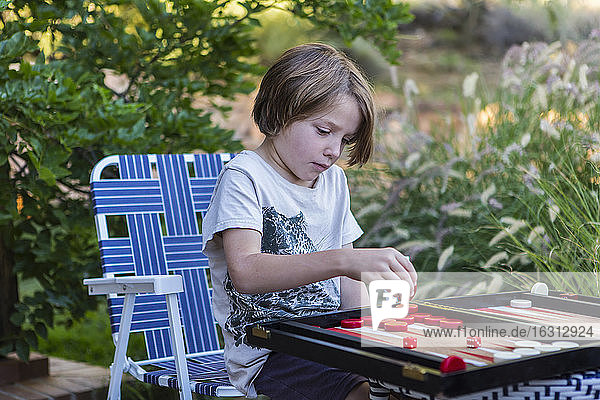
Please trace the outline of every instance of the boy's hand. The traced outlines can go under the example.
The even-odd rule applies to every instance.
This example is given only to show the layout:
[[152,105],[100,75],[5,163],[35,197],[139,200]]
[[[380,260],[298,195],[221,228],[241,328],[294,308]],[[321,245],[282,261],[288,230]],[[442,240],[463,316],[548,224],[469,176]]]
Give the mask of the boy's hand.
[[352,279],[361,280],[367,285],[373,280],[402,279],[409,283],[411,290],[411,297],[414,296],[417,284],[417,274],[409,258],[393,248],[364,248],[360,249],[353,249],[350,254],[349,267],[346,275]]

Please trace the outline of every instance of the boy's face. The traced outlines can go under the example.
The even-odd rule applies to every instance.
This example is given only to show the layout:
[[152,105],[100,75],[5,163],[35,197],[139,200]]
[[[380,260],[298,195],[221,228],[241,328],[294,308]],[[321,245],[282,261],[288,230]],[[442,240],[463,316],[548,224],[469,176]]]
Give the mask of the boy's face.
[[341,101],[321,114],[317,114],[306,119],[294,122],[282,130],[279,135],[270,138],[270,148],[267,152],[268,161],[271,165],[275,164],[276,168],[290,182],[303,186],[312,187],[320,173],[326,170],[338,160],[342,153],[344,147],[354,136],[358,130],[361,119],[360,109],[354,98],[345,95]]

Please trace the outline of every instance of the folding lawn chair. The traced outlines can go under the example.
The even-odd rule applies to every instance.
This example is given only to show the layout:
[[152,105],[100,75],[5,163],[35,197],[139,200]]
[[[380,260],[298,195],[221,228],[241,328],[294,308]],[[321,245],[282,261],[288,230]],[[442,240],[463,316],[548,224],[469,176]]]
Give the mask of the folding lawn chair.
[[[106,294],[113,338],[116,346],[114,360],[110,368],[109,399],[119,399],[122,373],[127,372],[139,380],[179,390],[181,399],[191,399],[191,392],[215,396],[242,396],[240,392],[231,386],[225,368],[216,325],[211,310],[211,290],[207,258],[202,253],[201,219],[208,206],[221,167],[234,155],[230,154],[182,154],[176,155],[127,155],[106,157],[93,168],[91,179],[91,190],[104,278],[84,279],[91,295]],[[126,356],[129,334],[143,331],[148,360],[134,361]]]

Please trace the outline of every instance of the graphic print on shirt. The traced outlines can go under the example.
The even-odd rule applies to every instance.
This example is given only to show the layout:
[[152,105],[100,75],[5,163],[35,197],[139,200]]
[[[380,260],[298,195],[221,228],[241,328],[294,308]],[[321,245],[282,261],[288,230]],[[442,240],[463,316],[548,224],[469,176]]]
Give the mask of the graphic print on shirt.
[[[277,292],[254,294],[241,294],[235,288],[227,272],[224,283],[224,289],[230,299],[231,310],[224,327],[234,336],[236,346],[241,344],[245,336],[244,327],[250,324],[264,322],[268,320],[310,315],[314,313],[332,311],[338,309],[340,305],[340,296],[339,289],[331,279]],[[280,255],[303,254],[317,251],[311,239],[306,232],[306,221],[301,211],[297,216],[289,217],[277,212],[274,207],[263,207],[263,232],[260,252]]]

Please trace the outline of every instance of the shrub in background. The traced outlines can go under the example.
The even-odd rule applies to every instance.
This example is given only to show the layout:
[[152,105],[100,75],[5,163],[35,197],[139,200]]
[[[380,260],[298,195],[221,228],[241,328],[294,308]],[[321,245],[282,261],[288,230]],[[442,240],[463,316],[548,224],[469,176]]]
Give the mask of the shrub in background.
[[[600,86],[599,82],[600,32],[594,31],[588,39],[579,43],[533,43],[511,48],[504,57],[501,88],[491,99],[478,97],[477,75],[469,75],[464,82],[461,99],[463,110],[462,122],[457,129],[446,131],[441,127],[431,135],[418,131],[414,125],[415,110],[388,120],[381,133],[377,163],[367,169],[349,172],[356,214],[366,232],[359,245],[391,245],[409,255],[418,269],[424,271],[455,271],[474,269],[545,270],[549,271],[574,270],[598,271],[598,195],[600,151]],[[405,95],[408,105],[417,91],[415,83],[408,80],[405,84]]]

